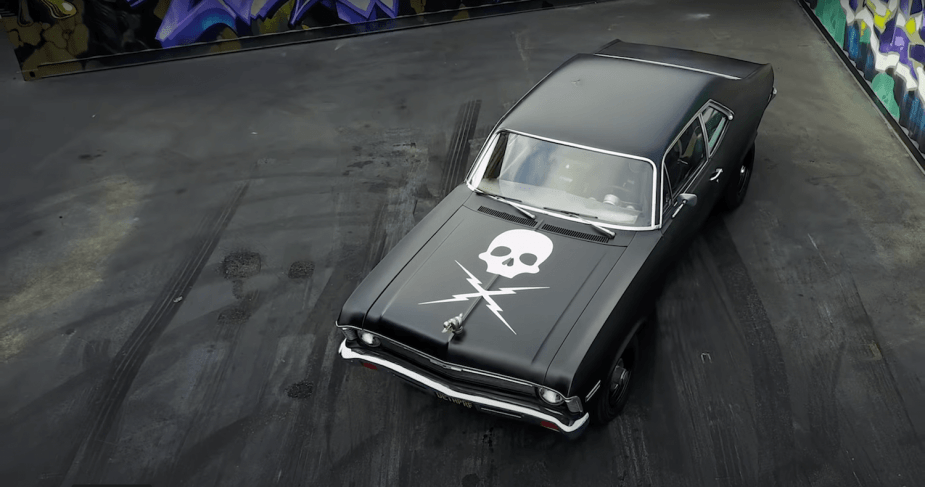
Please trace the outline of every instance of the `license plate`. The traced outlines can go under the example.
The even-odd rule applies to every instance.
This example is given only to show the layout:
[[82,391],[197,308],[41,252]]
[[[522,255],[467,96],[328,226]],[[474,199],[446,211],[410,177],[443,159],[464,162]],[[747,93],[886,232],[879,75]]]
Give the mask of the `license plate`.
[[473,407],[471,402],[447,396],[439,392],[436,392],[436,396],[441,399],[460,405],[464,406],[468,408],[472,408]]

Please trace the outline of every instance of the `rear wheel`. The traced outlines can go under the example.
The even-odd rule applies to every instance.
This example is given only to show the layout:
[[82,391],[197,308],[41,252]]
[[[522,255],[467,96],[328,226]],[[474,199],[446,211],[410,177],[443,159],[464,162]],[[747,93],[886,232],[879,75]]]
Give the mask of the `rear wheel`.
[[638,341],[635,334],[624,351],[614,359],[607,370],[599,388],[592,399],[589,410],[593,421],[598,424],[606,424],[618,416],[628,401],[631,381],[638,351]]
[[741,162],[739,166],[728,182],[722,199],[723,207],[726,211],[730,211],[734,210],[740,206],[744,200],[750,181],[753,169],[755,156],[755,145],[753,144]]

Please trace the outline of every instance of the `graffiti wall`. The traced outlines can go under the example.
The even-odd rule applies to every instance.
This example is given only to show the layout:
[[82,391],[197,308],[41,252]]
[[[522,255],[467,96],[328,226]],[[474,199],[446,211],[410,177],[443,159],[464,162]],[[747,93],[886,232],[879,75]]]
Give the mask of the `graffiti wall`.
[[[386,29],[410,25],[384,21],[422,19],[430,14],[442,13],[445,21],[466,18],[473,9],[496,6],[496,10],[528,0],[332,0],[0,0],[0,18],[13,45],[25,78],[29,79],[104,66],[99,60],[118,55],[182,48],[207,43],[209,48],[196,50],[194,55],[242,49],[241,40],[285,32],[331,29],[340,26],[354,26],[352,31]],[[136,62],[145,62],[144,56],[136,56]]]
[[804,0],[824,27],[867,81],[882,104],[907,132],[920,151],[925,149],[925,55],[925,24],[923,20],[923,0]]

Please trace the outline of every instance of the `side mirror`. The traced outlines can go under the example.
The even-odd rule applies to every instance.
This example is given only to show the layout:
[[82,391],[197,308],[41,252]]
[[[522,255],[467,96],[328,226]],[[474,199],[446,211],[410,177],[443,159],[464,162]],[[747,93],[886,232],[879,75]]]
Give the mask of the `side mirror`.
[[678,205],[674,212],[672,213],[671,218],[674,219],[685,205],[696,206],[697,201],[697,197],[695,194],[683,193],[678,196],[676,200]]
[[697,196],[694,194],[686,193],[682,193],[677,197],[677,202],[682,205],[696,206],[697,202]]

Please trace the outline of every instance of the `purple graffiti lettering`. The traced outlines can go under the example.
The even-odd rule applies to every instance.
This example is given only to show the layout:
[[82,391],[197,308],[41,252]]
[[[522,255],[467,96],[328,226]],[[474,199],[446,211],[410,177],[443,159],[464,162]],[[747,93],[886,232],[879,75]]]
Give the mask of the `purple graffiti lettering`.
[[899,55],[899,64],[905,65],[909,70],[913,79],[917,79],[914,66],[910,60],[910,44],[909,39],[905,31],[901,26],[896,26],[896,16],[887,21],[883,32],[879,37],[880,44],[879,51],[884,54],[894,52]]
[[156,35],[156,39],[166,48],[192,43],[198,41],[200,36],[207,30],[215,25],[222,24],[233,29],[237,26],[238,14],[234,9],[226,4],[216,0],[204,0],[195,5],[189,0],[172,0]]
[[849,6],[852,11],[857,11],[858,5],[858,0],[849,0]]
[[906,15],[908,15],[909,9],[909,0],[900,0],[900,7],[899,11],[905,14]]
[[[172,0],[156,35],[156,39],[166,48],[213,39],[201,39],[202,35],[214,26],[223,25],[231,29],[238,35],[249,35],[251,25],[255,19],[265,19],[269,13],[290,0]],[[289,19],[289,26],[294,28],[313,6],[320,3],[330,10],[336,11],[340,19],[353,24],[398,17],[398,0],[294,0],[295,4]],[[134,9],[149,0],[124,0]]]
[[910,47],[909,54],[910,58],[921,63],[925,64],[925,45],[914,45]]
[[340,18],[350,23],[358,23],[387,18],[393,18],[397,16],[397,0],[336,0],[336,10]]
[[922,11],[923,7],[922,0],[913,0],[911,6],[909,13],[909,15],[914,15]]

